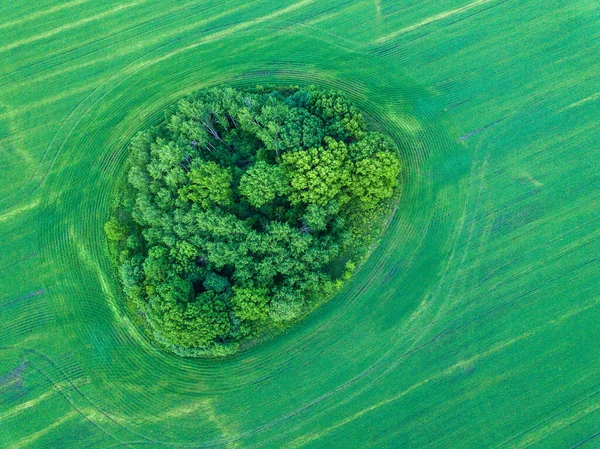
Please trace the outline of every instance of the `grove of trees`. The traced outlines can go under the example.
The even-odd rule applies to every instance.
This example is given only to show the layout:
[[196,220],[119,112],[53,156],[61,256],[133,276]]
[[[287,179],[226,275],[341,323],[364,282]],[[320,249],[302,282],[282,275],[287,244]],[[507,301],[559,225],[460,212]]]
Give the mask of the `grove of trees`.
[[131,142],[126,185],[105,229],[125,293],[154,338],[163,346],[181,355],[224,355],[237,351],[239,344],[277,328],[286,327],[329,298],[349,278],[369,242],[367,229],[379,220],[398,193],[401,165],[394,142],[381,132],[369,131],[363,115],[342,93],[313,87],[269,89],[262,87],[243,90],[223,87],[204,90],[177,103],[161,125],[137,135]]

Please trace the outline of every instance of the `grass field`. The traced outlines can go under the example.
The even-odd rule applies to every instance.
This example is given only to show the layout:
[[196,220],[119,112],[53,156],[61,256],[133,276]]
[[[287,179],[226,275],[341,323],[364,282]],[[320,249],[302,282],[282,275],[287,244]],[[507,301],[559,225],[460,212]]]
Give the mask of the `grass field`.
[[[201,1],[169,0],[97,1],[11,0],[0,7],[0,448],[372,448],[600,448],[600,264],[600,64],[599,60],[600,10],[594,0],[545,0]],[[155,350],[125,316],[119,289],[109,267],[102,230],[131,135],[160,119],[163,109],[192,90],[225,82],[237,85],[310,83],[341,88],[402,144],[407,173],[401,205],[379,248],[340,295],[292,331],[236,357],[219,361],[184,359]]]

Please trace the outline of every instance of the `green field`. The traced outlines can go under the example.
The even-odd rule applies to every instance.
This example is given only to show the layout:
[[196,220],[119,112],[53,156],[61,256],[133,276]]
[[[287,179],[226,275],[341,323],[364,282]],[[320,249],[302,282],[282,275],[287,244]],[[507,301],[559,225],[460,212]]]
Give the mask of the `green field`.
[[[531,0],[215,1],[181,0],[91,1],[11,0],[0,7],[0,448],[201,448],[453,448],[600,447],[600,317],[599,268],[600,64],[599,60],[600,10],[595,0],[552,1]],[[287,334],[226,360],[185,359],[156,350],[126,316],[118,283],[109,265],[103,230],[131,136],[161,119],[164,109],[191,91],[223,83],[244,86],[260,84],[312,84],[342,89],[401,144],[406,170],[400,208],[378,248],[341,294]]]

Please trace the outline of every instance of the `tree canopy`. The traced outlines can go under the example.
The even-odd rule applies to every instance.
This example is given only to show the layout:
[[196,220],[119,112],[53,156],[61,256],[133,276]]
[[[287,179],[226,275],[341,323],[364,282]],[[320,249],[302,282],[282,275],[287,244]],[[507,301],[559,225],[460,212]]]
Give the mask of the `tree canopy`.
[[[364,223],[377,220],[398,191],[401,164],[393,140],[381,133],[369,130],[362,114],[342,93],[313,87],[270,89],[260,87],[245,90],[223,87],[204,90],[177,103],[159,126],[137,135],[131,142],[127,173],[127,184],[105,229],[126,295],[158,342],[181,355],[222,355],[235,352],[241,342],[292,323],[332,295],[350,275],[359,260],[357,248]],[[346,272],[334,268],[345,260]]]

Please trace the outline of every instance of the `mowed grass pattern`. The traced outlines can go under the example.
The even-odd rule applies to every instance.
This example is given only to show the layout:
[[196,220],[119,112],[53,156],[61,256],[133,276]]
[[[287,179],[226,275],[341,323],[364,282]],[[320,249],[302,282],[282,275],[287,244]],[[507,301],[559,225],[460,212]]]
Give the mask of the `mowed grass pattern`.
[[[595,1],[484,0],[404,1],[191,1],[143,0],[116,2],[14,0],[0,5],[0,237],[0,447],[12,448],[222,447],[227,448],[459,448],[598,447],[600,443],[600,342],[599,247],[600,87],[598,53],[600,12]],[[108,264],[102,229],[131,136],[159,120],[165,107],[194,90],[222,83],[238,85],[308,83],[341,88],[400,143],[406,168],[401,204],[378,248],[341,294],[290,332],[233,358],[219,361],[184,359],[160,352],[147,342],[122,309],[122,296]]]

